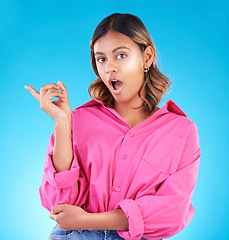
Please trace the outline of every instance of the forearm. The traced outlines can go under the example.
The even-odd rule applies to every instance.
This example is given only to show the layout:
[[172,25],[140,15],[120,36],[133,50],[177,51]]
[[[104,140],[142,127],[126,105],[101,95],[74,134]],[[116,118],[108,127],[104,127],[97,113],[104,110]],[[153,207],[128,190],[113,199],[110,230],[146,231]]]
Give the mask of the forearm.
[[89,214],[88,221],[88,230],[109,230],[124,231],[128,231],[129,227],[128,219],[122,209],[117,209],[115,210],[109,211],[101,213],[95,213]]
[[71,136],[71,118],[66,118],[56,122],[55,129],[55,139],[53,153],[53,165],[57,172],[65,171],[70,169],[73,157],[72,147]]

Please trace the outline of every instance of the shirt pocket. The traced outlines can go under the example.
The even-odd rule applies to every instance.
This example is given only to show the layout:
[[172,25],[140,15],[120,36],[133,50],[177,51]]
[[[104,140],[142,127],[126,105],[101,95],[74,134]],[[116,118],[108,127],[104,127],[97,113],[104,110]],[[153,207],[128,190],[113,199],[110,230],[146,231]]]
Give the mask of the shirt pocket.
[[170,174],[174,173],[176,171],[181,158],[182,153],[185,141],[185,140],[179,137],[170,134],[158,132],[156,132],[153,137],[153,138],[148,145],[148,146],[143,157],[144,162],[145,161],[155,169],[158,171],[165,173]]

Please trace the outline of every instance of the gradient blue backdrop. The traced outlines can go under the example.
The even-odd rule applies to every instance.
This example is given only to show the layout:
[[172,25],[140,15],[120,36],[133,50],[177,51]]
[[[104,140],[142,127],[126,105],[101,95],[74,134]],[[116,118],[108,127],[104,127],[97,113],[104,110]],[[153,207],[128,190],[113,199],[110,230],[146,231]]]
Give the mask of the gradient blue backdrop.
[[229,85],[228,80],[229,68],[228,57],[229,49],[228,44],[229,32],[229,6],[228,1],[175,1],[123,1],[119,0],[107,1],[52,1],[0,0],[0,87],[1,111],[0,124],[1,128],[0,141],[0,155],[1,165],[0,180],[1,184],[0,213],[0,238],[4,240],[46,240],[55,223],[49,217],[49,212],[41,207],[38,191],[42,174],[45,154],[48,142],[54,126],[53,120],[40,109],[37,102],[23,86],[29,84],[39,90],[41,86],[51,82],[57,82],[60,78],[68,88],[69,96],[72,109],[89,100],[87,87],[95,78],[90,65],[89,42],[96,26],[106,16],[115,12],[127,12],[137,15],[142,19],[149,31],[156,45],[159,67],[173,82],[171,93],[166,96],[161,105],[171,97],[187,114],[189,118],[196,122],[199,130],[202,155],[199,176],[192,201],[196,211],[195,215],[189,226],[171,239],[175,240],[224,239],[229,236],[228,212],[229,214],[228,200],[229,196],[228,179],[229,160],[228,155],[228,120],[229,114],[228,89]]

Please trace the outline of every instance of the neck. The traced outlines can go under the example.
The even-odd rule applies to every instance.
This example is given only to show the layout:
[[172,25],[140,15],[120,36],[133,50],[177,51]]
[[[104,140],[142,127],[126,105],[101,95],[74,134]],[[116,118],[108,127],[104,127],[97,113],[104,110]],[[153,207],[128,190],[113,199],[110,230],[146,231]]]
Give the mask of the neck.
[[134,108],[130,106],[127,106],[121,103],[116,103],[114,108],[117,112],[124,120],[129,126],[133,127],[142,122],[152,115],[152,114],[159,109],[157,106],[153,112],[149,114],[149,113],[143,111],[143,107],[139,108]]

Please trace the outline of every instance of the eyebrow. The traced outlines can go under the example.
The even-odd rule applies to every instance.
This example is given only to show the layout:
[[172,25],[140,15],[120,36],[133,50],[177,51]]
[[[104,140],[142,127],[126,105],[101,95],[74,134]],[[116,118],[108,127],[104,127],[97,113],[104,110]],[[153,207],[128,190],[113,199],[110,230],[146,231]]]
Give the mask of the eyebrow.
[[[125,49],[130,50],[128,47],[124,46],[120,46],[115,48],[112,50],[112,54],[113,53],[121,49]],[[95,55],[104,55],[104,53],[100,52],[95,52]]]

